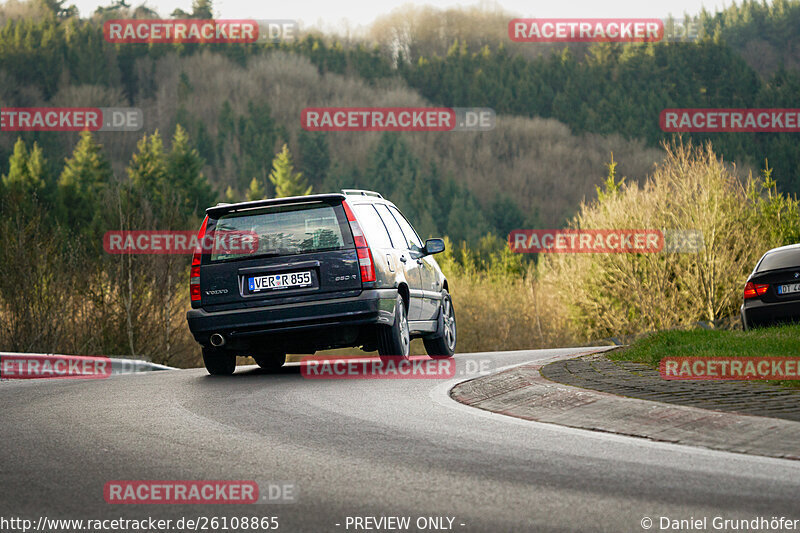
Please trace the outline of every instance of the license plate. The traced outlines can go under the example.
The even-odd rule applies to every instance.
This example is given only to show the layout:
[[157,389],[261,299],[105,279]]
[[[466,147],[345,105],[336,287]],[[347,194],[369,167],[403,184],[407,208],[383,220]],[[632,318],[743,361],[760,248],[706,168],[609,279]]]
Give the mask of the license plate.
[[800,283],[795,284],[779,285],[777,288],[777,294],[787,294],[800,292]]
[[248,288],[251,293],[267,290],[282,289],[311,286],[312,282],[311,271],[305,271],[303,272],[298,272],[282,274],[274,274],[251,277],[248,280]]

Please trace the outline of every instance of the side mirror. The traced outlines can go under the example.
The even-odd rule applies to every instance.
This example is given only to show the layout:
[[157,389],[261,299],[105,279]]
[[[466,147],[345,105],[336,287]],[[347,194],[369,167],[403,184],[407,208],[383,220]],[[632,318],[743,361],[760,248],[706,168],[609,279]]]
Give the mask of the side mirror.
[[445,251],[445,244],[443,240],[439,238],[435,238],[426,240],[425,245],[422,251],[424,255],[431,255],[439,253]]

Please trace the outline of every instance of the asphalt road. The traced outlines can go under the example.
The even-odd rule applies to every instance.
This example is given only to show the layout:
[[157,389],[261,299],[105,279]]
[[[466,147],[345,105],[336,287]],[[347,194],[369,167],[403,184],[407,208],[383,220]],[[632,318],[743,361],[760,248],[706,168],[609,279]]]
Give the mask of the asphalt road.
[[[233,377],[211,378],[201,369],[118,376],[103,380],[49,380],[0,383],[0,517],[100,519],[107,518],[170,518],[208,516],[278,516],[281,531],[347,531],[347,516],[410,516],[413,524],[418,517],[452,517],[454,531],[644,531],[640,523],[645,516],[656,520],[652,530],[659,531],[659,516],[682,519],[707,517],[710,531],[712,518],[800,517],[800,462],[740,455],[540,424],[483,412],[451,401],[446,392],[457,380],[307,380],[293,367],[271,375],[255,367],[243,367]],[[103,488],[108,480],[185,480],[189,479],[287,481],[297,484],[297,503],[277,505],[111,505],[104,501]],[[469,360],[502,367],[583,349],[456,355],[458,374],[464,374]]]

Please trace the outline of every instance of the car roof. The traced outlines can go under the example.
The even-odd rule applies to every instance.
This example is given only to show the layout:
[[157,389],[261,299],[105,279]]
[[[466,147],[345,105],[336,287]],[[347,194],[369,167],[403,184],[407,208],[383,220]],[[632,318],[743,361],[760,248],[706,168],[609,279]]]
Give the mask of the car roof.
[[800,243],[796,243],[798,244],[792,244],[779,247],[768,250],[764,255],[770,254],[771,253],[780,251],[796,249],[800,249]]
[[756,264],[750,276],[751,277],[757,274],[768,272],[775,270],[776,269],[763,270],[761,269],[762,265],[767,257],[773,254],[778,253],[788,252],[795,251],[800,251],[800,244],[792,244],[771,249],[764,253]]

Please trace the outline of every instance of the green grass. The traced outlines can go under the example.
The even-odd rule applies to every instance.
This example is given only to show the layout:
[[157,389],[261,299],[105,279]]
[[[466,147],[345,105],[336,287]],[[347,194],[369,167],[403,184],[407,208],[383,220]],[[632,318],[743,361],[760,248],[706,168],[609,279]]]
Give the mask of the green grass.
[[[637,341],[629,347],[609,353],[608,358],[615,360],[624,360],[645,363],[656,368],[663,357],[699,357],[770,356],[774,357],[789,356],[800,356],[800,325],[795,324],[747,331],[713,330],[693,330],[685,331],[675,330],[659,332]],[[769,381],[771,383],[800,389],[800,380],[790,381]]]

